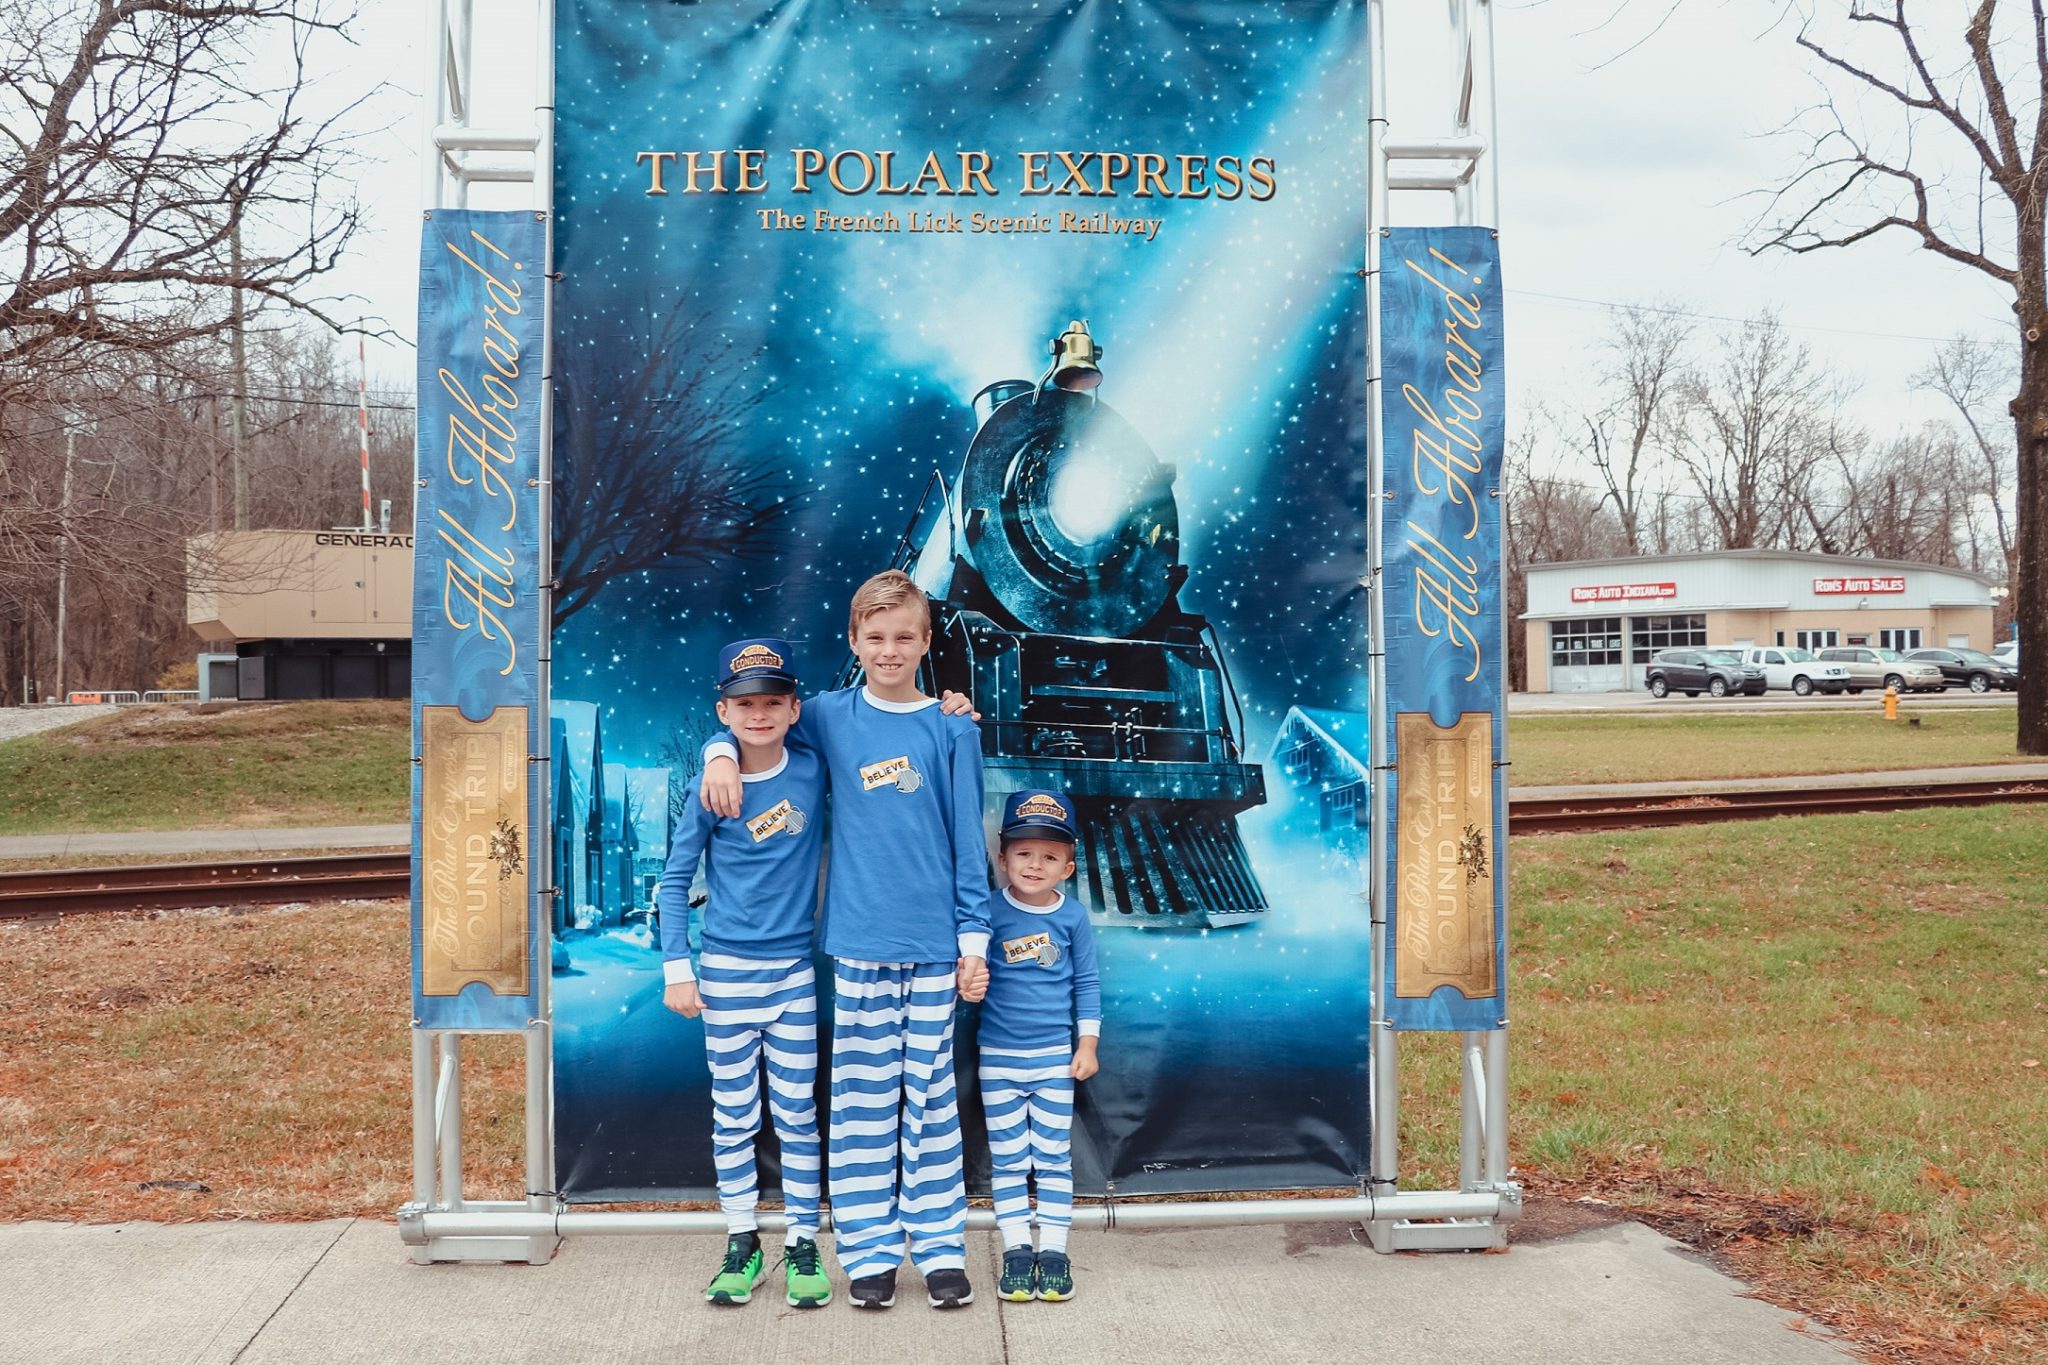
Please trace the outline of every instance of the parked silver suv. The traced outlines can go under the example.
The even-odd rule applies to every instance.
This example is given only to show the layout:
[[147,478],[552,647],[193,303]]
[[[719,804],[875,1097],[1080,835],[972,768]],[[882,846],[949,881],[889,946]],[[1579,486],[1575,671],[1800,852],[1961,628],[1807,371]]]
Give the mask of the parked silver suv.
[[1850,676],[1849,692],[1856,693],[1866,689],[1892,688],[1901,691],[1942,691],[1945,685],[1939,666],[1923,661],[1908,659],[1901,651],[1879,647],[1847,646],[1822,648],[1817,655],[1819,659],[1843,664]]

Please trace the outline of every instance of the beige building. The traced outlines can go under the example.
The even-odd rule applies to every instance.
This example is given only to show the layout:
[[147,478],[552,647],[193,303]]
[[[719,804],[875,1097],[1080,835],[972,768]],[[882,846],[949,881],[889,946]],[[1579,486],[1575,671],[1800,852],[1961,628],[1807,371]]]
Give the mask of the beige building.
[[206,694],[251,699],[305,699],[317,697],[403,697],[409,695],[413,551],[412,535],[348,530],[212,532],[187,541],[187,622],[219,661],[234,655],[233,688],[225,687],[226,671],[202,680]]
[[1671,556],[1609,559],[1533,565],[1527,569],[1528,608],[1523,615],[1530,691],[1626,691],[1643,687],[1643,667],[1657,648],[1691,645],[1821,647],[1858,644],[1905,649],[1930,647],[1991,648],[1995,579],[1962,569],[1909,562],[1843,558],[1795,552],[1740,550]]

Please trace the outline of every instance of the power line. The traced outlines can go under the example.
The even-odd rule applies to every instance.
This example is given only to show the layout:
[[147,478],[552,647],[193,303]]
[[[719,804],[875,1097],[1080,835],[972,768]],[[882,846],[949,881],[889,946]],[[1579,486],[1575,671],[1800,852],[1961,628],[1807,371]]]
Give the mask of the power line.
[[[23,440],[81,430],[101,421],[159,408],[165,404],[205,400],[224,400],[234,396],[226,393],[195,392],[141,402],[85,415],[47,427],[15,434],[14,439]],[[302,406],[357,409],[357,401],[323,400],[280,394],[249,393],[244,395],[246,399]],[[417,405],[372,403],[367,406],[374,411],[415,412]]]
[[[1504,291],[1508,294],[1588,307],[1629,310],[1696,320],[1744,325],[1756,319],[1704,313],[1677,307],[1570,296],[1539,291],[1511,288]],[[1781,321],[1781,325],[1794,330],[1858,337],[1944,344],[1954,338],[1872,331]]]

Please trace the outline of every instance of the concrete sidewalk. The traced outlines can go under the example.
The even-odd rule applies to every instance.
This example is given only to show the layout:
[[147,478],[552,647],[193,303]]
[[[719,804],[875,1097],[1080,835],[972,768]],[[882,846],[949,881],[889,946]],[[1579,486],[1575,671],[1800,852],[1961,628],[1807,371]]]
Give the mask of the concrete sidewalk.
[[565,1243],[550,1266],[413,1266],[392,1223],[344,1220],[314,1224],[0,1224],[0,1363],[220,1365],[368,1365],[424,1359],[566,1365],[594,1362],[814,1362],[818,1365],[1179,1364],[1207,1359],[1237,1365],[1386,1360],[1412,1365],[1526,1362],[1547,1365],[1844,1365],[1853,1358],[1816,1326],[1758,1300],[1685,1249],[1637,1223],[1617,1223],[1495,1254],[1436,1253],[1378,1256],[1344,1225],[1075,1234],[1073,1249],[1080,1295],[1070,1304],[1000,1304],[992,1297],[999,1252],[992,1233],[969,1237],[977,1303],[951,1314],[928,1309],[915,1275],[904,1271],[893,1311],[857,1312],[840,1300],[817,1312],[785,1308],[772,1276],[750,1306],[714,1310],[700,1298],[718,1249],[705,1238],[589,1237]]
[[177,830],[112,833],[78,833],[0,837],[0,860],[65,856],[145,854],[196,852],[251,853],[391,847],[400,849],[410,844],[410,828],[405,824],[267,829]]

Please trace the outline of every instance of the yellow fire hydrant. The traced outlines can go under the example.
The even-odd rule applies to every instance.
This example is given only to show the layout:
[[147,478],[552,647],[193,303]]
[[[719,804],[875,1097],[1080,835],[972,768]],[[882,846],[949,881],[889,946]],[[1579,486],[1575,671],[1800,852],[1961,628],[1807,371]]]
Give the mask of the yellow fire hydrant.
[[1887,686],[1884,691],[1883,704],[1885,720],[1894,721],[1898,720],[1899,701],[1898,692],[1895,687]]

